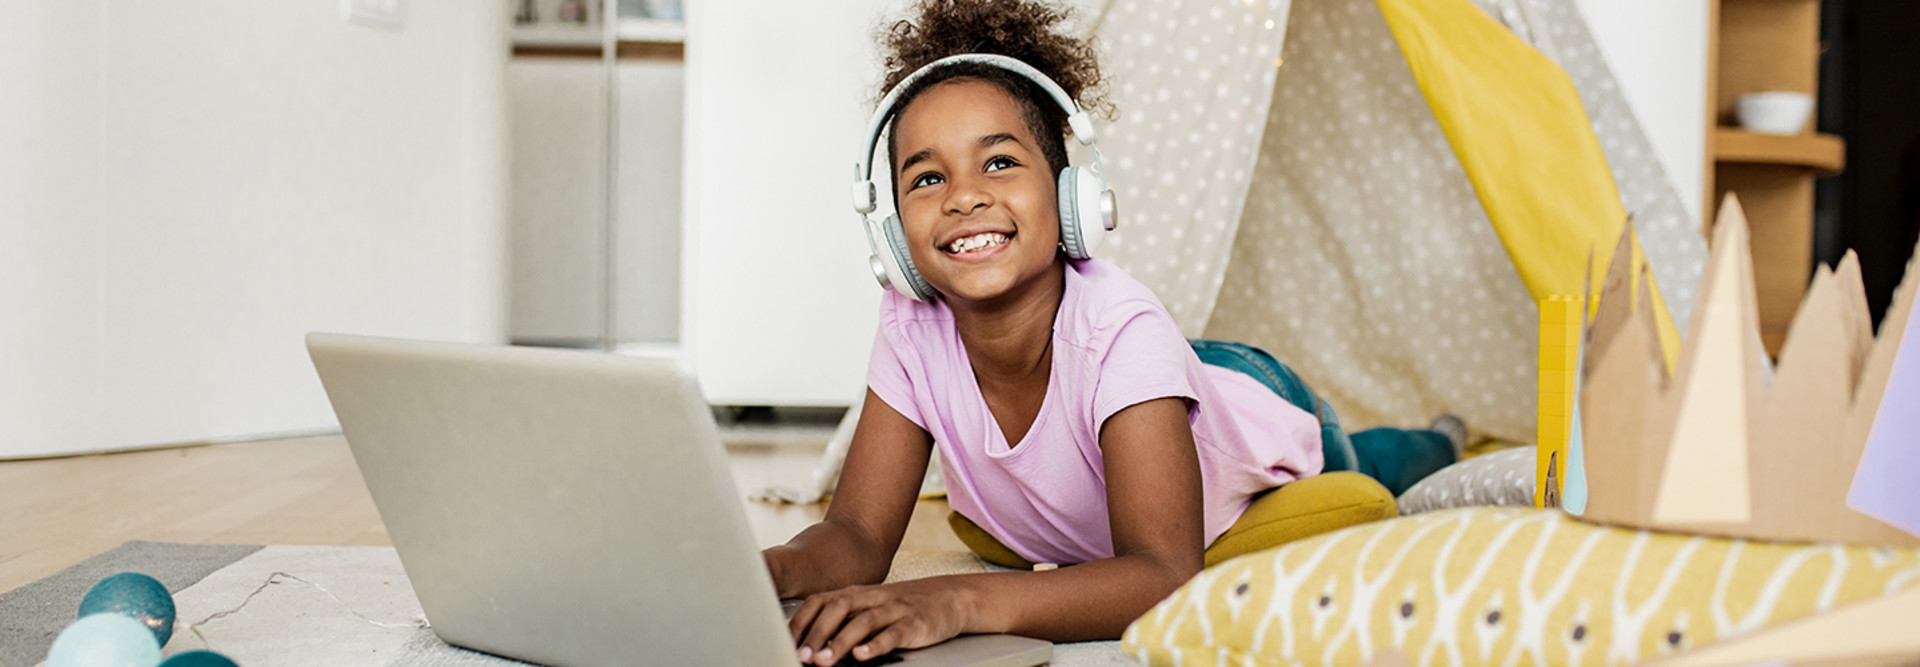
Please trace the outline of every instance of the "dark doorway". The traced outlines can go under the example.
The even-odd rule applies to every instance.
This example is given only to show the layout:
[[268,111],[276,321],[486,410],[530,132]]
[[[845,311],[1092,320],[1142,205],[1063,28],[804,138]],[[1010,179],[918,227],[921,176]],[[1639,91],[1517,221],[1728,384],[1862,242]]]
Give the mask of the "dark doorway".
[[1833,265],[1851,248],[1859,254],[1870,305],[1876,322],[1882,318],[1920,235],[1920,3],[1909,0],[1824,0],[1821,32],[1826,51],[1821,66],[1820,128],[1845,138],[1847,150],[1845,171],[1819,183],[1816,200],[1815,259]]

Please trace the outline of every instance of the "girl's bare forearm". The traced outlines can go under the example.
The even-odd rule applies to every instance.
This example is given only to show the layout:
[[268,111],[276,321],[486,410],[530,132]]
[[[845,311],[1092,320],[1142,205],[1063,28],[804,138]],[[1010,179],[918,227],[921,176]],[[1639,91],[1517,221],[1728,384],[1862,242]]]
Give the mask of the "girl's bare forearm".
[[965,625],[967,633],[1010,633],[1057,642],[1118,639],[1130,623],[1165,598],[1196,573],[1143,556],[1121,556],[1048,571],[952,575],[947,583],[955,587],[962,607],[968,614]]
[[807,528],[783,545],[772,548],[787,550],[787,571],[782,573],[779,595],[784,598],[795,598],[856,585],[872,585],[884,581],[891,563],[891,550],[873,542],[860,531],[830,518]]

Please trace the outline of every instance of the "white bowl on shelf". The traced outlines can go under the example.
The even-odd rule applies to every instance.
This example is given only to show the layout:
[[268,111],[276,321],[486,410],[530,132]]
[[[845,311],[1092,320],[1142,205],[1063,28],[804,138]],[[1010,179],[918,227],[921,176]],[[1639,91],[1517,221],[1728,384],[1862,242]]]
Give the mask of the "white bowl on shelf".
[[1806,126],[1813,110],[1814,98],[1809,94],[1793,92],[1765,92],[1741,95],[1736,99],[1735,114],[1741,127],[1751,132],[1775,135],[1798,135]]

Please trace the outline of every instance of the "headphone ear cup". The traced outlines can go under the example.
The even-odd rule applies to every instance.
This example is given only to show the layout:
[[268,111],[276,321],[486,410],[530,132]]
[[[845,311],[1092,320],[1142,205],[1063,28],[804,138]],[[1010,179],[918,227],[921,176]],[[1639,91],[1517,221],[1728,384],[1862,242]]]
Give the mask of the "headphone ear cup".
[[1106,229],[1102,220],[1102,186],[1099,179],[1076,167],[1062,169],[1058,183],[1058,199],[1059,203],[1062,247],[1070,258],[1080,260],[1092,258],[1103,240]]
[[896,213],[888,216],[882,225],[886,239],[886,249],[892,256],[891,268],[897,268],[898,280],[896,287],[903,287],[902,292],[918,301],[929,301],[936,293],[914,266],[909,250],[903,227]]
[[1090,258],[1091,254],[1085,246],[1082,228],[1081,203],[1078,193],[1079,167],[1069,166],[1060,171],[1057,184],[1061,246],[1069,258],[1078,260]]

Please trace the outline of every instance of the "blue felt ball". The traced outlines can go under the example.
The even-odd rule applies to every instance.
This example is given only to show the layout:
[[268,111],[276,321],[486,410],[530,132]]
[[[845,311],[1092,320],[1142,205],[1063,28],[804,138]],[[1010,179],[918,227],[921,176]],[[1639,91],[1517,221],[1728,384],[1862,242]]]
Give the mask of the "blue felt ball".
[[153,667],[159,663],[161,656],[160,649],[146,626],[131,617],[117,614],[95,614],[80,619],[63,630],[52,644],[46,663],[47,667]]
[[237,663],[223,655],[216,652],[204,650],[195,650],[176,655],[161,663],[159,667],[238,667]]
[[164,647],[172,635],[176,612],[173,600],[166,587],[152,577],[134,572],[123,572],[103,579],[92,587],[84,597],[78,611],[78,616],[82,618],[96,614],[109,613],[127,616],[139,622],[150,631],[158,645]]

